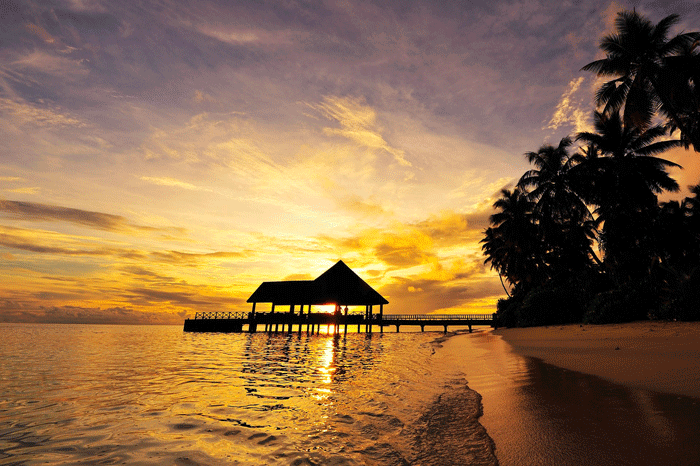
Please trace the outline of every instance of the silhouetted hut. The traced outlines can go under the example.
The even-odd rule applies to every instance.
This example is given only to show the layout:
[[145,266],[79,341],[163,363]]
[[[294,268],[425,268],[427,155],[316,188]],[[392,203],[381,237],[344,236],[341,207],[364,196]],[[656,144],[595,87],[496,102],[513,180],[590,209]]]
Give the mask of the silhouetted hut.
[[365,306],[367,316],[372,316],[372,308],[375,304],[380,306],[380,317],[383,313],[383,305],[389,302],[363,280],[341,260],[314,280],[296,281],[263,282],[246,302],[254,304],[251,312],[255,313],[256,303],[272,303],[272,313],[277,305],[290,306],[289,313],[294,313],[295,306],[299,305],[302,313],[305,305],[310,310],[312,305],[323,305],[334,304],[337,309],[348,306]]

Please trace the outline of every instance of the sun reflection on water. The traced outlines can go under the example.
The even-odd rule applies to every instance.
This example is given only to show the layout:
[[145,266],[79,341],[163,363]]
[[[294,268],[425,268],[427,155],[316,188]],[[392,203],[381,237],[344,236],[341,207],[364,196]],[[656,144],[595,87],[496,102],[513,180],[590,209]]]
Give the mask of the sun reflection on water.
[[330,386],[337,368],[335,362],[336,350],[333,339],[327,339],[323,344],[323,348],[318,354],[318,364],[317,371],[320,375],[319,381],[324,385],[315,386],[316,395],[315,397],[320,400],[326,399],[334,392]]

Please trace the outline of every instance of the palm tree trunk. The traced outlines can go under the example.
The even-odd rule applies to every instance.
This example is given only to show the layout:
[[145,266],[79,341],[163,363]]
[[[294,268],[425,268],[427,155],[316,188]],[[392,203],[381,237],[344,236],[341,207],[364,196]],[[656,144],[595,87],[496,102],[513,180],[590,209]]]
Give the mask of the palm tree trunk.
[[509,297],[507,298],[511,298],[511,296],[505,286],[501,275],[500,272],[498,274],[503,288],[506,293],[506,295]]
[[598,265],[602,267],[603,265],[603,263],[597,256],[590,245],[588,247],[589,251],[588,251],[590,255],[591,255],[593,259]]

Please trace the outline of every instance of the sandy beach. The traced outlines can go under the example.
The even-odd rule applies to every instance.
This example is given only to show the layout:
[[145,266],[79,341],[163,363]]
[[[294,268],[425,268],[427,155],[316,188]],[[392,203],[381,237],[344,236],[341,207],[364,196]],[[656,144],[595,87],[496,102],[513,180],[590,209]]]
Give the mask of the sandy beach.
[[645,322],[620,325],[489,330],[456,336],[445,341],[444,347],[464,373],[468,386],[482,396],[483,415],[479,420],[495,443],[500,466],[539,466],[700,465],[695,446],[700,428],[700,399],[698,395],[697,343],[700,324]]
[[596,325],[574,325],[508,329],[499,329],[493,333],[499,335],[521,355],[533,357],[556,366],[601,377],[610,381],[632,387],[648,389],[654,391],[700,398],[700,323],[646,321],[622,324]]

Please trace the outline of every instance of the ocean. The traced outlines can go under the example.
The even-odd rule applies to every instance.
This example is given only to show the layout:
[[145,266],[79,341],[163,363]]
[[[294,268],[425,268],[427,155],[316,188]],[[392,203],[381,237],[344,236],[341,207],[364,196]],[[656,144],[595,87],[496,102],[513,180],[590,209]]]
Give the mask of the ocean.
[[513,353],[503,340],[489,331],[444,336],[441,332],[365,334],[208,334],[184,333],[179,326],[135,326],[0,324],[0,465],[80,465],[117,464],[140,465],[518,465],[700,465],[700,400],[619,386],[592,376],[561,369]]
[[176,465],[259,464],[321,465],[496,464],[492,443],[477,419],[481,412],[480,395],[469,389],[461,373],[440,350],[440,333],[331,334],[206,334],[184,333],[181,327],[153,326],[53,325],[2,324],[0,328],[0,388],[0,464],[172,464]]

